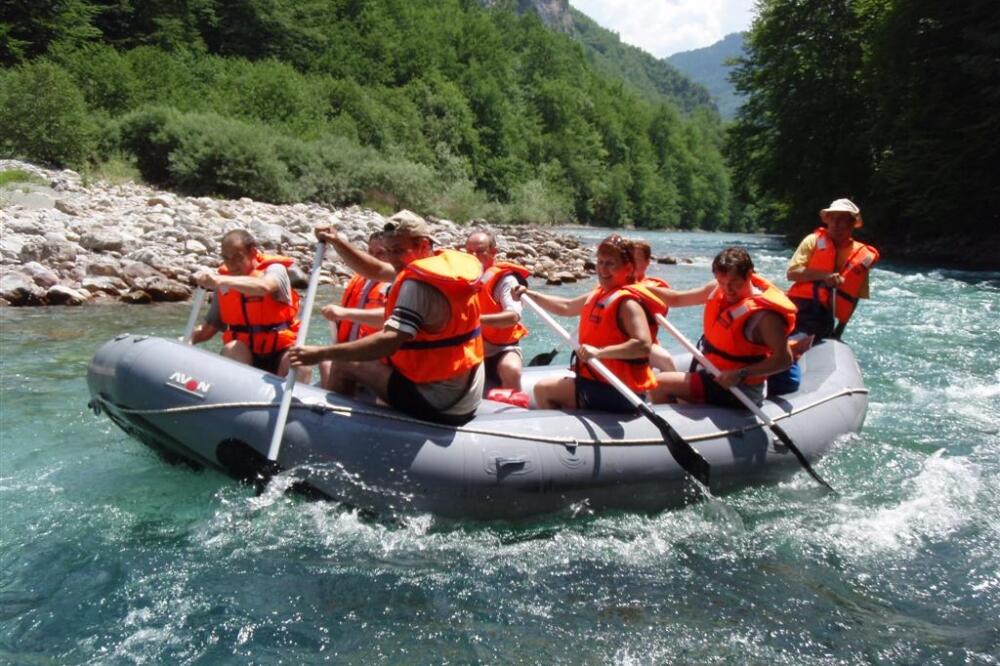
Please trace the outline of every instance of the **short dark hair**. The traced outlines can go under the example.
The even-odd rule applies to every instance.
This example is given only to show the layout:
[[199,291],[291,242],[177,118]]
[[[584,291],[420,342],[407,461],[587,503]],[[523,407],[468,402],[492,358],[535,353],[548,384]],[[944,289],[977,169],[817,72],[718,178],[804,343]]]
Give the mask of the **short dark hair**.
[[712,263],[712,272],[724,275],[735,273],[742,278],[747,278],[754,268],[752,260],[749,254],[745,249],[738,247],[728,247],[721,251],[714,259]]
[[248,251],[257,248],[257,242],[249,232],[244,229],[233,229],[224,235],[221,242],[222,245],[230,245],[234,242],[238,242],[243,249]]

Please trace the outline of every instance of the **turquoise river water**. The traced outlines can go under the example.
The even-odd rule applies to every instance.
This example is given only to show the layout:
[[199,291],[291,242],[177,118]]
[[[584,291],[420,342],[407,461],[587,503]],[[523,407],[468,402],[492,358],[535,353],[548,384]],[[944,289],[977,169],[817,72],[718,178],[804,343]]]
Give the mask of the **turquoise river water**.
[[[0,310],[0,664],[532,663],[997,664],[1000,656],[1000,275],[919,270],[885,263],[873,272],[871,303],[865,301],[845,335],[864,367],[871,403],[864,431],[839,443],[817,468],[841,493],[825,494],[803,472],[781,484],[725,496],[726,512],[702,503],[658,514],[563,515],[523,524],[462,524],[419,515],[390,523],[369,520],[334,502],[314,502],[270,488],[261,495],[217,473],[170,466],[87,408],[86,366],[96,347],[120,331],[178,336],[187,317],[186,304]],[[693,258],[693,263],[653,268],[677,286],[694,286],[710,279],[709,259],[727,243],[748,245],[762,274],[780,281],[790,251],[766,236],[649,233],[656,253]],[[694,308],[670,313],[682,330],[696,337],[701,310]],[[554,341],[536,321],[527,354],[549,349]],[[312,339],[324,339],[323,319],[315,318]],[[602,233],[580,231],[590,243]],[[559,288],[573,294],[586,285]]]

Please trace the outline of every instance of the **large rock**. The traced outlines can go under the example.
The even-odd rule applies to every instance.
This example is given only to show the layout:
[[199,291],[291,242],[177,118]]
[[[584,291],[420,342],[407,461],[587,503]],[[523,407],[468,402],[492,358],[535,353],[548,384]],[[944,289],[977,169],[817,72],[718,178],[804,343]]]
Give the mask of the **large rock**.
[[128,285],[119,278],[111,276],[87,276],[82,281],[82,288],[94,294],[99,293],[105,293],[114,296],[116,296],[128,289]]
[[22,306],[39,305],[45,304],[45,290],[36,285],[32,277],[16,271],[5,271],[0,273],[0,297],[12,305]]
[[124,240],[121,233],[115,230],[99,228],[89,231],[81,236],[80,245],[86,249],[95,252],[118,251],[122,251],[124,246]]
[[86,292],[76,290],[64,285],[58,284],[50,287],[46,294],[46,298],[49,304],[54,305],[61,305],[76,306],[81,305],[91,298]]
[[59,276],[53,271],[38,262],[27,262],[20,268],[24,273],[32,277],[36,285],[44,289],[47,289],[59,283]]
[[134,281],[134,288],[146,292],[155,301],[163,301],[174,302],[187,300],[191,295],[191,289],[185,285],[162,276],[153,276],[155,277],[139,278]]

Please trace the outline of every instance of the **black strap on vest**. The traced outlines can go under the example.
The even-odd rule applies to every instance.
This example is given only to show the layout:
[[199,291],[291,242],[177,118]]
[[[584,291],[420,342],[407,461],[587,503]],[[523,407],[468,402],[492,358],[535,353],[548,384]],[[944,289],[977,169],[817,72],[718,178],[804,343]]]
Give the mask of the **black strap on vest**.
[[481,327],[476,328],[459,335],[437,340],[421,341],[409,341],[402,344],[400,348],[410,350],[422,350],[439,348],[459,345],[481,336]]
[[275,324],[263,325],[228,325],[228,330],[235,333],[244,333],[251,334],[275,332],[291,328],[291,322],[286,321]]
[[762,361],[767,358],[765,355],[750,355],[742,356],[730,354],[718,348],[710,343],[703,335],[698,342],[698,346],[704,353],[714,355],[735,363],[744,363],[748,365]]

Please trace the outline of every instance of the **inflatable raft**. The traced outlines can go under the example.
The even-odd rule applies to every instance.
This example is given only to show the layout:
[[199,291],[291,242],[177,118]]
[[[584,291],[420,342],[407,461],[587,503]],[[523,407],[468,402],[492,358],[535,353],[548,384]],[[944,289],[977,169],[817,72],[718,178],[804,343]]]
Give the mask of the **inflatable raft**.
[[[655,426],[639,415],[531,410],[485,400],[474,420],[462,427],[442,426],[415,419],[368,401],[346,398],[309,385],[296,385],[277,465],[311,491],[381,515],[431,512],[439,516],[477,520],[514,519],[571,509],[655,511],[685,503],[697,495],[685,472],[673,460]],[[173,461],[217,469],[239,479],[251,479],[267,466],[266,455],[283,388],[282,378],[169,339],[125,334],[101,346],[89,365],[88,378],[92,408],[106,415],[126,433]],[[804,377],[799,391],[765,403],[763,411],[784,429],[811,463],[826,453],[839,437],[861,430],[869,402],[856,359],[848,345],[829,340],[810,349],[800,360]],[[711,491],[716,494],[789,477],[802,469],[790,451],[778,442],[747,411],[698,405],[661,405],[654,408],[711,464]],[[525,369],[525,391],[543,376],[570,371],[556,366]]]

